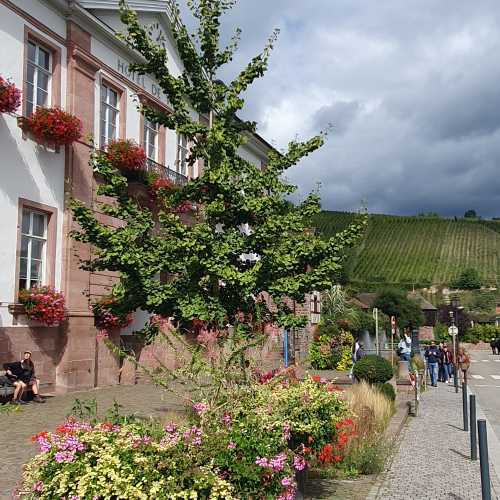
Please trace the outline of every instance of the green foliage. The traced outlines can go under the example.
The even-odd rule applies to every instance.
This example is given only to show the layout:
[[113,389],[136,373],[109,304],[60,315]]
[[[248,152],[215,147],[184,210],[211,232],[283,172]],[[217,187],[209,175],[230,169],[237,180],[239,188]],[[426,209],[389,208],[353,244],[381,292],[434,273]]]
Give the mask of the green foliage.
[[[415,372],[418,371],[424,371],[425,369],[425,362],[421,354],[416,354],[411,358],[410,365],[411,371]],[[420,340],[421,345],[425,345],[425,342],[421,341]]]
[[381,310],[385,314],[388,316],[396,316],[397,325],[400,329],[411,328],[411,329],[418,328],[424,321],[424,317],[419,305],[416,301],[408,298],[405,292],[395,289],[388,289],[379,293],[373,305]]
[[356,447],[349,452],[343,465],[343,470],[351,470],[356,472],[356,474],[351,473],[351,477],[355,477],[360,474],[365,475],[378,474],[383,471],[388,455],[389,457],[390,448],[385,440],[381,439],[372,439],[365,441],[360,441]]
[[481,278],[479,272],[474,268],[468,268],[461,272],[457,279],[453,282],[452,286],[456,288],[467,290],[472,290],[481,288],[482,284]]
[[464,218],[471,218],[473,219],[478,217],[476,211],[472,209],[468,209],[464,214]]
[[475,344],[479,342],[484,342],[488,343],[494,338],[500,338],[500,328],[492,324],[477,324],[473,327],[467,329],[465,333],[461,339],[464,342],[469,342]]
[[374,355],[367,355],[355,364],[353,370],[353,375],[359,380],[364,380],[370,383],[384,383],[390,380],[393,376],[393,369],[389,361],[380,356]]
[[396,397],[396,392],[392,384],[391,384],[387,382],[385,383],[377,384],[377,387],[380,391],[385,396],[391,401],[395,401]]
[[434,338],[437,343],[444,342],[449,342],[451,338],[451,337],[448,332],[448,326],[442,323],[438,322],[433,328]]
[[[285,198],[297,189],[285,180],[283,173],[323,145],[325,134],[303,141],[292,141],[282,153],[270,151],[265,170],[239,157],[238,150],[255,130],[255,123],[239,120],[236,115],[245,105],[242,96],[252,83],[265,73],[276,36],[275,32],[261,53],[252,59],[233,81],[223,85],[216,77],[221,67],[230,61],[237,46],[239,30],[227,48],[219,46],[220,16],[235,3],[224,0],[189,2],[199,26],[192,37],[180,20],[178,9],[173,6],[178,22],[172,24],[173,37],[185,71],[176,77],[169,70],[166,50],[152,38],[148,29],[140,24],[137,15],[121,2],[121,19],[127,29],[121,38],[131,48],[143,57],[144,62],[130,65],[130,71],[154,77],[171,105],[172,112],[162,112],[146,106],[140,109],[148,119],[184,135],[192,145],[187,161],[191,165],[200,160],[205,164],[202,175],[176,190],[159,190],[157,197],[158,216],[135,201],[127,194],[127,181],[102,154],[93,155],[92,166],[104,181],[99,187],[98,193],[116,199],[116,204],[101,204],[99,211],[123,221],[119,228],[112,228],[98,221],[94,212],[77,201],[73,203],[73,215],[81,230],[73,235],[76,240],[93,245],[93,258],[83,264],[85,268],[94,271],[106,270],[120,272],[120,281],[113,289],[113,296],[122,314],[138,309],[172,318],[184,328],[189,328],[193,320],[200,320],[216,329],[225,329],[229,322],[240,335],[248,335],[263,323],[275,323],[287,327],[302,326],[306,318],[296,316],[284,299],[289,298],[301,302],[307,292],[329,289],[341,267],[345,251],[355,244],[366,222],[363,217],[330,239],[322,239],[309,232],[311,218],[321,210],[317,194],[310,194],[299,205],[293,205]],[[176,211],[187,203],[202,207],[193,225],[187,225]],[[209,121],[209,125],[191,117],[190,107]],[[261,297],[264,292],[269,293],[276,307],[271,309]],[[249,262],[240,257],[244,254],[256,254],[260,259]],[[169,275],[167,282],[159,280],[158,275]],[[248,225],[252,231],[242,232],[241,225]]]
[[[453,219],[422,217],[406,217],[370,214],[368,224],[362,243],[354,250],[348,279],[350,283],[359,284],[361,291],[378,290],[381,283],[403,287],[407,289],[427,287],[432,284],[451,284],[462,270],[468,267],[473,267],[479,271],[483,283],[497,285],[500,274],[500,221],[474,219]],[[331,237],[355,220],[356,214],[352,213],[324,211],[314,217],[314,225],[324,237]]]

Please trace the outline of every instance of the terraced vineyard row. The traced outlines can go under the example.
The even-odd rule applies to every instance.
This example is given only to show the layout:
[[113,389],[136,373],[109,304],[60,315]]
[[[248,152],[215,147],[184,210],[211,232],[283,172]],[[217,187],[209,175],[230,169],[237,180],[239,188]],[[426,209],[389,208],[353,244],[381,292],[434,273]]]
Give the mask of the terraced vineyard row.
[[[370,283],[381,282],[412,284],[449,284],[464,268],[473,267],[479,271],[485,283],[497,284],[500,278],[500,224],[494,221],[458,220],[431,218],[371,215],[365,236],[354,257],[352,280]],[[355,214],[340,212],[322,212],[315,220],[315,225],[321,233],[330,236],[343,229],[354,220]]]

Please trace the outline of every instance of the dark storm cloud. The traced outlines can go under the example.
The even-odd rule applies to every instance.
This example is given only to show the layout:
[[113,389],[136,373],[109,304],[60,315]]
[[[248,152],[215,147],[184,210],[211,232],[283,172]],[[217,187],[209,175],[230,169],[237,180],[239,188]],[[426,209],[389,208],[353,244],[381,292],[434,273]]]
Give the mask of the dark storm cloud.
[[326,145],[288,173],[287,177],[299,186],[299,198],[321,183],[323,206],[328,209],[357,210],[365,201],[370,211],[407,214],[433,210],[446,215],[461,215],[466,209],[473,208],[483,215],[500,215],[500,35],[500,2],[496,0],[404,0],[272,0],[240,0],[223,24],[226,40],[235,25],[243,28],[241,49],[231,66],[221,76],[228,81],[246,61],[260,50],[274,27],[282,28],[267,74],[247,94],[247,107],[243,116],[259,121],[261,134],[282,148],[297,134],[305,139],[331,123],[333,127]]

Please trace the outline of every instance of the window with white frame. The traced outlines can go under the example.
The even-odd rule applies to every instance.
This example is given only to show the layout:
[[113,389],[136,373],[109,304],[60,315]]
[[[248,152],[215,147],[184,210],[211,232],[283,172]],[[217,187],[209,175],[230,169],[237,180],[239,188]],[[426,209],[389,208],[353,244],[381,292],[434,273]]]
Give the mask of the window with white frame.
[[22,212],[21,237],[20,262],[19,269],[19,289],[30,289],[36,286],[42,286],[45,274],[47,235],[47,228],[48,218],[47,214],[34,210],[25,207]]
[[188,141],[186,137],[182,134],[178,134],[177,138],[177,171],[183,175],[188,176],[188,170],[187,159],[189,151]]
[[152,122],[145,118],[144,121],[144,135],[143,139],[144,149],[148,158],[154,161],[158,161],[157,159],[158,147],[158,124]]
[[103,147],[111,141],[117,139],[117,132],[119,112],[119,96],[118,92],[104,83],[101,86],[101,98],[100,121],[100,146]]
[[52,61],[51,52],[33,41],[28,41],[28,52],[26,78],[26,115],[28,116],[39,107],[46,107],[50,106],[50,90],[52,67]]

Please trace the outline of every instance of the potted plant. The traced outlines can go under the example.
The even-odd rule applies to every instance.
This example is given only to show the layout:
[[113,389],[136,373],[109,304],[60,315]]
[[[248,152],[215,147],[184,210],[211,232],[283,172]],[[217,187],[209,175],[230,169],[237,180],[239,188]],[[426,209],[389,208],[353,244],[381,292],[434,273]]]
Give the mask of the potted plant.
[[119,170],[128,179],[134,181],[143,181],[145,177],[146,155],[144,149],[132,140],[129,139],[125,140],[116,140],[110,141],[106,147],[105,155],[113,167]]
[[22,129],[30,133],[36,141],[47,146],[57,148],[64,145],[70,144],[80,139],[82,135],[82,123],[79,118],[57,107],[49,108],[44,108],[40,107],[33,112],[29,118],[20,118],[20,125]]
[[21,103],[21,90],[16,87],[15,84],[7,80],[0,76],[0,113],[15,113],[19,107]]
[[31,290],[21,290],[18,295],[20,303],[24,306],[28,319],[38,321],[42,323],[46,326],[57,326],[64,321],[65,315],[65,300],[63,294],[51,287],[45,286],[29,289]]

